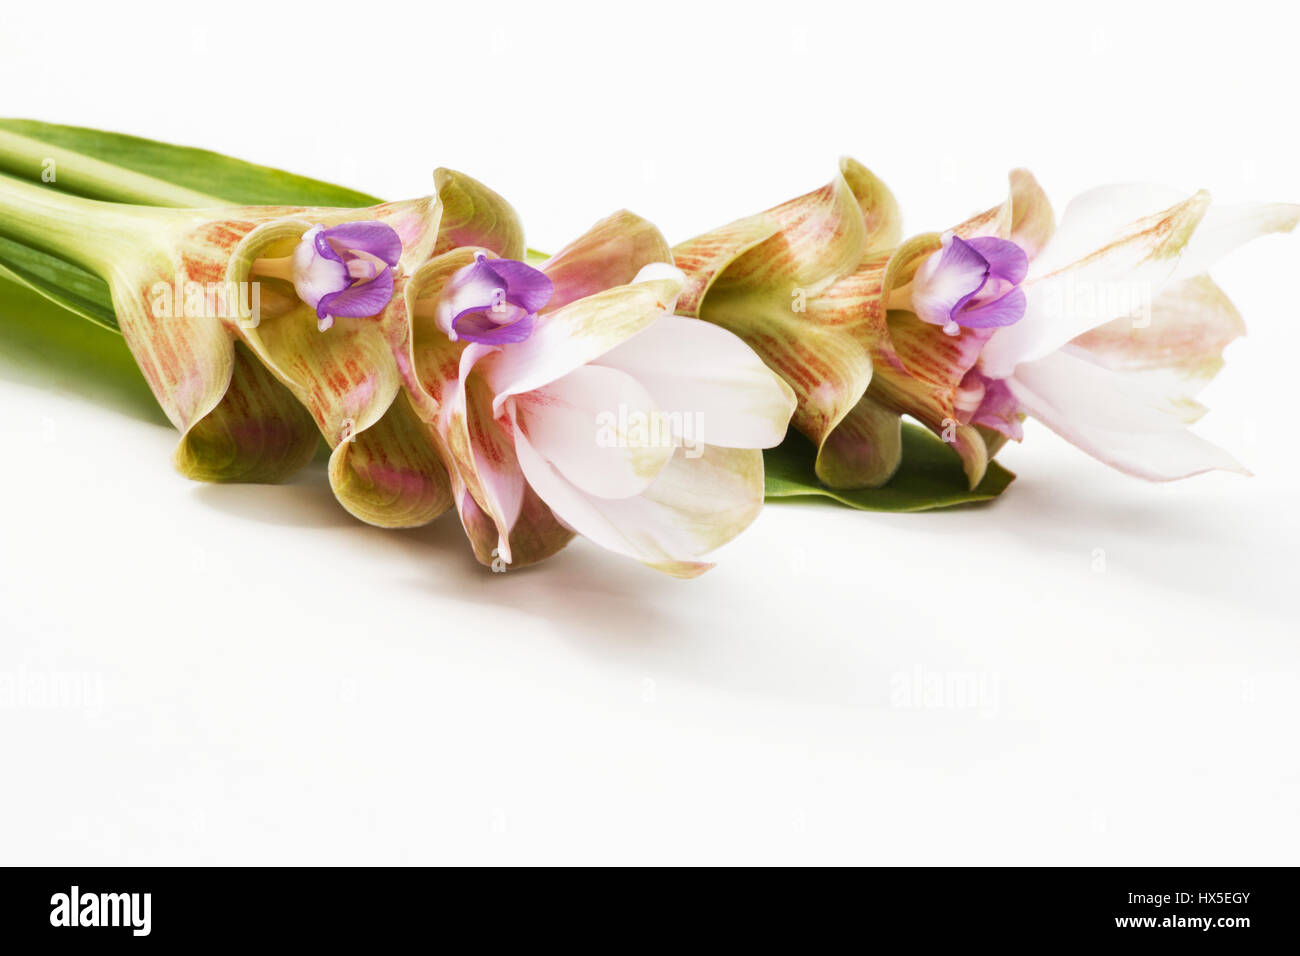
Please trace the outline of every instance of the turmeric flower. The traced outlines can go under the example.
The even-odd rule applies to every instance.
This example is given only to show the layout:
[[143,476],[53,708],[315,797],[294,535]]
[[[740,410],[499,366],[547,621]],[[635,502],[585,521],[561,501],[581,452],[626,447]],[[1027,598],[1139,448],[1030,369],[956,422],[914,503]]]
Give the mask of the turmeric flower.
[[[155,394],[183,434],[176,462],[191,477],[220,480],[278,480],[306,462],[322,436],[330,446],[329,483],[345,508],[364,521],[391,528],[424,524],[455,504],[480,561],[519,567],[551,555],[577,534],[674,575],[696,575],[708,567],[707,556],[753,521],[763,501],[762,449],[782,440],[794,403],[790,391],[741,340],[717,327],[671,315],[683,279],[657,229],[632,214],[616,214],[538,268],[527,264],[518,220],[503,199],[469,178],[440,169],[435,197],[358,209],[239,207],[200,210],[127,207],[60,196],[58,215],[82,227],[56,234],[55,250],[100,271],[109,281],[121,330]],[[28,185],[14,206],[31,220],[28,239],[49,233],[47,198]],[[234,307],[203,308],[208,286],[233,291]]]
[[[711,566],[706,556],[744,529],[756,517],[763,500],[762,448],[780,443],[793,408],[793,394],[739,338],[708,324],[671,315],[683,278],[671,265],[668,247],[653,225],[627,212],[604,221],[537,268],[472,250],[457,250],[427,264],[408,286],[414,320],[414,375],[426,394],[452,458],[456,501],[480,559],[532,564],[563,546],[574,533],[675,576],[694,576]],[[493,303],[507,304],[499,324],[490,315]]]
[[[323,331],[331,327],[336,316],[360,317],[377,315],[392,297],[394,286],[392,269],[398,265],[402,254],[401,239],[391,227],[380,221],[355,221],[332,227],[314,226],[303,235],[291,258],[291,277],[297,296],[316,310],[319,329]],[[271,274],[269,261],[264,267],[264,274]]]
[[744,338],[791,384],[800,399],[793,423],[818,445],[817,474],[830,487],[874,487],[888,480],[900,461],[899,416],[912,416],[949,442],[961,458],[972,488],[1006,439],[1020,439],[1022,417],[1036,416],[1084,450],[1128,473],[1155,479],[1175,478],[1216,467],[1238,468],[1230,457],[1185,429],[1204,410],[1191,396],[1222,365],[1221,349],[1242,330],[1236,312],[1204,273],[1211,261],[1257,235],[1294,228],[1300,207],[1279,204],[1213,208],[1204,192],[1185,198],[1164,190],[1119,187],[1087,194],[1069,206],[1058,231],[1048,199],[1029,172],[1014,171],[1007,201],[944,232],[923,234],[901,243],[896,203],[883,184],[853,160],[845,160],[832,184],[780,206],[689,241],[673,250],[689,281],[678,310],[722,325]]

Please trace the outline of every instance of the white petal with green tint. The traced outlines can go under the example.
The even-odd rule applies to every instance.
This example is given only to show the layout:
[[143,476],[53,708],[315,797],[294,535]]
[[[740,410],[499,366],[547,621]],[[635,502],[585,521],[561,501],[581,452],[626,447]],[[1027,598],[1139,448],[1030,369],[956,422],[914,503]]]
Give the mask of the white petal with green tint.
[[666,315],[598,359],[599,364],[625,371],[646,387],[668,419],[690,429],[692,439],[706,444],[742,448],[768,448],[783,441],[795,406],[794,393],[779,376],[772,372],[743,340],[724,329],[696,319]]
[[597,359],[659,318],[676,299],[682,283],[674,279],[659,279],[614,288],[586,297],[540,317],[531,337],[504,350],[485,365],[484,371],[495,392],[498,413],[507,397],[541,387]]
[[524,480],[515,457],[512,438],[504,420],[498,422],[493,406],[494,393],[482,376],[475,371],[475,365],[492,351],[490,347],[471,343],[461,353],[458,372],[442,409],[443,425],[447,446],[474,498],[496,526],[504,559],[508,562],[512,560],[509,539],[510,532],[521,511],[524,498]]
[[1253,240],[1268,234],[1292,231],[1300,221],[1300,205],[1281,203],[1250,203],[1235,205],[1212,205],[1184,249],[1174,276],[1175,280],[1193,278],[1205,272],[1220,259]]
[[1112,219],[1127,216],[1132,200],[1122,203],[1120,212],[1095,197],[1082,205],[1072,204],[1040,258],[1031,263],[1029,276],[1022,285],[1027,301],[1025,315],[1017,324],[996,330],[979,359],[981,370],[991,377],[1006,378],[1019,363],[1042,358],[1084,332],[1135,311],[1173,275],[1180,254],[1209,206],[1209,194],[1199,193],[1171,207],[1111,230]]
[[586,494],[571,483],[517,432],[516,447],[519,460],[530,485],[564,523],[605,549],[634,558],[673,576],[694,577],[710,567],[706,556],[747,528],[761,510],[763,495],[763,467],[761,451],[706,447],[699,458],[688,458],[680,449],[643,495],[613,499]]
[[1008,384],[1025,411],[1080,448],[1109,465],[1134,476],[1157,481],[1178,479],[1214,469],[1246,472],[1229,453],[1191,432],[1185,425],[1184,405],[1134,379],[1101,366],[1072,346],[1035,361],[1021,364]]
[[1229,343],[1246,332],[1243,319],[1224,293],[1206,274],[1195,278],[1168,284],[1152,304],[1148,322],[1136,322],[1130,317],[1115,320],[1074,339],[1071,346],[1088,352],[1089,357],[1112,370],[1145,380],[1149,387],[1186,406],[1188,420],[1197,417],[1204,408],[1193,399],[1224,365],[1222,353]]
[[671,431],[660,429],[660,411],[650,393],[631,375],[614,368],[588,364],[536,390],[514,397],[516,423],[524,430],[530,444],[580,490],[601,497],[620,499],[643,493],[674,454],[675,442]]

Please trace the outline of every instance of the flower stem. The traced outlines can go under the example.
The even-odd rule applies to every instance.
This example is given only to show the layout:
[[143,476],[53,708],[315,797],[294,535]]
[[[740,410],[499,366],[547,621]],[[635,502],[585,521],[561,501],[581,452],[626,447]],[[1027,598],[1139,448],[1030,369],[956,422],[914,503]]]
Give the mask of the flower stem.
[[0,234],[61,258],[106,278],[115,262],[121,257],[123,245],[136,246],[149,243],[174,223],[192,218],[193,214],[176,210],[120,204],[82,198],[0,174]]

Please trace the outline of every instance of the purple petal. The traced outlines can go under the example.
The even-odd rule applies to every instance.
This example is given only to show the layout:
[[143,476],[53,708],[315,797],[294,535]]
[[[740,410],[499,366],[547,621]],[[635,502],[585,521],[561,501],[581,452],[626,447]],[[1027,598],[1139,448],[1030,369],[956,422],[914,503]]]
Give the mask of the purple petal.
[[485,256],[480,255],[471,263],[457,270],[447,282],[438,300],[435,311],[435,320],[439,328],[454,340],[458,335],[455,327],[458,320],[471,313],[487,311],[496,303],[504,303],[506,292],[506,282],[487,265]]
[[356,250],[379,258],[392,267],[397,265],[402,253],[402,244],[399,236],[390,226],[378,221],[356,221],[325,229],[317,237],[318,248],[325,243],[337,249]]
[[318,319],[328,316],[341,317],[367,317],[376,315],[384,309],[392,297],[394,289],[394,282],[391,270],[387,268],[377,276],[369,281],[357,283],[342,291],[325,295],[320,300],[317,306]]
[[947,247],[943,250],[939,263],[939,270],[965,272],[973,277],[986,272],[989,264],[974,244],[953,234]]
[[1024,437],[1019,416],[1021,409],[1019,400],[1015,398],[1004,379],[985,379],[985,390],[981,403],[970,419],[971,424],[982,425],[999,432],[1016,441],[1020,441]]
[[530,313],[537,312],[547,304],[553,295],[554,287],[550,278],[544,273],[522,262],[509,259],[495,259],[488,261],[489,268],[504,280],[507,289],[506,301],[521,308]]
[[1026,308],[1026,297],[1021,288],[1016,287],[995,301],[962,311],[954,313],[952,317],[957,324],[966,328],[987,328],[1011,325],[1023,318]]
[[458,337],[470,342],[492,345],[500,345],[524,341],[529,338],[533,331],[536,319],[536,313],[527,313],[512,323],[501,325],[496,324],[482,311],[462,314],[453,322],[453,327]]
[[505,278],[495,271],[484,256],[479,256],[474,263],[457,271],[448,282],[445,295],[454,306],[454,312],[458,315],[489,308],[500,298],[504,298],[508,292],[508,284]]
[[314,247],[318,255],[327,259],[342,263],[344,260],[343,256],[328,242],[325,234],[326,230],[322,229],[316,232],[313,242]]
[[1025,278],[1028,268],[1028,257],[1022,248],[1014,242],[994,237],[977,237],[967,242],[988,263],[991,277],[1005,281],[1016,286]]
[[473,263],[458,270],[447,283],[436,309],[436,320],[439,326],[452,337],[487,344],[504,344],[526,340],[533,330],[536,312],[549,301],[553,293],[553,283],[544,273],[516,260],[492,259],[480,254]]
[[941,252],[927,259],[914,279],[913,306],[918,316],[927,322],[944,326],[950,322],[954,312],[981,291],[987,281],[989,268],[987,261],[970,245],[954,235],[949,238]]

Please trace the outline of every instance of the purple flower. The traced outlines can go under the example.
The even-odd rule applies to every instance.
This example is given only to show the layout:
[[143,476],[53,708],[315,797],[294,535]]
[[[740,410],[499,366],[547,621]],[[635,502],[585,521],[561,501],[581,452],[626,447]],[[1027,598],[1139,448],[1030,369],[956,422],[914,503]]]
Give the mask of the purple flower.
[[401,239],[391,227],[379,221],[358,221],[327,228],[317,225],[304,234],[292,257],[292,280],[298,296],[316,310],[320,331],[331,328],[336,317],[365,317],[377,315],[390,302],[394,289],[392,269],[397,265],[402,252]]
[[480,253],[474,263],[458,270],[447,282],[436,309],[436,322],[452,341],[463,339],[470,342],[499,345],[524,341],[532,334],[538,312],[551,299],[554,289],[552,282],[546,274],[519,261],[501,258],[491,259]]
[[945,333],[956,336],[962,328],[988,328],[1012,325],[1024,316],[1026,305],[1025,294],[1019,287],[1028,270],[1028,256],[1015,242],[994,237],[981,237],[965,240],[950,232],[943,235],[941,251],[931,255],[916,273],[911,294],[912,309],[923,321],[942,326]]

